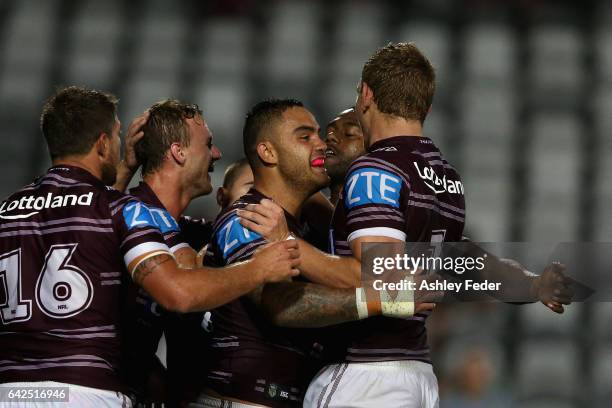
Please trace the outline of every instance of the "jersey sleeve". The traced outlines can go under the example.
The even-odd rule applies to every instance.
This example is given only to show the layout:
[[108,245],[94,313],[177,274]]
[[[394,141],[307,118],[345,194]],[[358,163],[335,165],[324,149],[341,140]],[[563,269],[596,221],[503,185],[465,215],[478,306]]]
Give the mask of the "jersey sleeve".
[[405,219],[401,198],[402,192],[408,189],[407,181],[391,168],[372,165],[367,166],[354,164],[345,180],[342,203],[346,214],[346,225],[348,237],[348,242],[363,236],[382,236],[402,240],[407,239],[404,231]]
[[245,260],[251,257],[255,250],[266,242],[262,236],[244,227],[240,224],[238,216],[234,213],[221,223],[215,230],[212,238],[211,249],[214,258],[225,265]]
[[148,258],[160,254],[167,254],[171,255],[171,251],[164,239],[164,235],[161,228],[156,220],[155,216],[145,204],[133,198],[128,198],[114,206],[111,202],[110,209],[114,227],[120,239],[120,248],[124,261],[126,267],[131,276],[138,265]]
[[149,212],[154,224],[162,234],[164,240],[170,249],[170,252],[174,254],[177,251],[182,248],[189,247],[189,244],[186,242],[184,234],[179,224],[171,215],[168,211],[162,208],[147,206],[143,203],[141,204],[147,208],[142,209]]

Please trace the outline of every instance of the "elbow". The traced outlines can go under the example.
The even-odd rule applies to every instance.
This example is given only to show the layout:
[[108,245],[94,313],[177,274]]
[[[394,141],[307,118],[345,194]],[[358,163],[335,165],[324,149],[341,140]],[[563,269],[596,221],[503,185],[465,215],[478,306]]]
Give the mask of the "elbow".
[[176,286],[172,286],[167,292],[165,296],[161,299],[159,303],[167,310],[172,312],[181,313],[188,313],[194,311],[194,302],[191,295],[188,290]]

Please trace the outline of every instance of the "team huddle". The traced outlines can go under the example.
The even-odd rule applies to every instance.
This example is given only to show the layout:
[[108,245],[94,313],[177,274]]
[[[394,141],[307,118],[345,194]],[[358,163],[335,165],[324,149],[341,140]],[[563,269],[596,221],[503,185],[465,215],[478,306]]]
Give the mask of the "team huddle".
[[[297,99],[272,99],[259,102],[247,114],[243,129],[244,158],[229,167],[215,197],[222,210],[212,223],[183,214],[193,199],[213,192],[210,173],[221,156],[199,106],[171,99],[156,103],[129,124],[123,160],[116,98],[108,93],[77,87],[65,87],[45,102],[40,123],[53,165],[46,173],[2,202],[0,209],[0,356],[1,387],[70,387],[68,402],[0,402],[0,406],[85,407],[174,406],[205,407],[438,407],[438,390],[427,343],[426,321],[440,297],[415,292],[409,301],[392,301],[366,288],[361,276],[362,247],[369,243],[387,243],[402,248],[409,243],[464,242],[465,205],[460,176],[421,129],[434,99],[435,73],[428,59],[411,43],[396,43],[380,48],[364,65],[354,107],[343,111],[322,130],[313,114]],[[559,314],[573,296],[560,265],[554,264],[535,276],[517,264],[489,257],[485,270],[526,289],[522,298],[541,302]],[[162,334],[167,344],[166,369],[155,355]],[[137,187],[125,191],[139,167],[143,178]],[[447,184],[433,188],[430,177],[434,175]],[[321,192],[329,186],[330,198]]]

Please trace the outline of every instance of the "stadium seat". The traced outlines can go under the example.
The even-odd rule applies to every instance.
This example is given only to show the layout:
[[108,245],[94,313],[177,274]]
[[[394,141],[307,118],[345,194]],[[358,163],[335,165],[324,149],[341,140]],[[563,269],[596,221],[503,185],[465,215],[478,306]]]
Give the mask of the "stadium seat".
[[34,0],[25,0],[14,3],[6,27],[3,27],[4,34],[1,38],[5,41],[2,48],[2,68],[0,72],[0,106],[17,106],[23,109],[38,110],[43,99],[51,88],[47,82],[49,78],[49,73],[53,60],[53,44],[58,26],[55,11],[58,5],[58,1],[39,2]]
[[[363,3],[363,7],[351,7],[352,1],[346,1],[339,6],[342,11],[342,18],[338,19],[332,39],[329,64],[332,81],[343,78],[350,79],[355,85],[360,77],[363,63],[377,47],[384,44],[383,27],[383,10],[381,3],[372,1]],[[366,14],[367,19],[363,18]]]
[[250,57],[251,47],[250,41],[253,36],[253,26],[248,20],[239,18],[231,18],[213,17],[205,22],[199,35],[202,45],[199,54],[199,61],[197,66],[204,76],[231,78],[237,76],[244,76],[252,66],[252,61]]
[[571,399],[582,390],[578,350],[572,342],[559,339],[545,341],[524,341],[517,351],[518,369],[516,377],[519,394],[522,399],[540,398],[542,397],[564,399]]
[[313,80],[320,63],[318,54],[320,39],[318,4],[301,0],[294,0],[274,3],[272,14],[269,24],[268,47],[265,70],[268,81],[278,81],[309,82]]
[[612,302],[598,302],[593,304],[592,323],[593,324],[592,331],[595,335],[595,338],[603,343],[608,342],[608,343],[612,342]]
[[538,398],[528,400],[524,400],[520,401],[520,407],[523,408],[574,408],[577,406],[567,401],[563,401],[562,398],[557,398],[550,396],[552,397]]
[[505,24],[497,23],[477,23],[469,26],[465,34],[465,58],[466,72],[468,79],[473,79],[487,83],[506,83],[516,75],[516,64],[517,58],[516,41],[516,37],[511,27]]
[[79,4],[78,11],[71,29],[66,76],[69,78],[69,83],[84,84],[99,89],[109,89],[115,73],[122,29],[120,10],[117,3],[109,2],[101,2],[94,0],[89,0]]
[[133,63],[138,74],[145,73],[149,75],[171,75],[178,72],[182,58],[188,26],[178,8],[170,7],[174,2],[169,2],[161,9],[146,9],[142,21],[138,27],[139,33],[139,40],[133,57]]
[[196,87],[195,99],[201,107],[209,126],[215,137],[214,141],[216,145],[220,147],[223,153],[231,157],[241,157],[243,153],[240,141],[245,112],[249,109],[247,102],[246,84],[237,80],[233,81],[227,80],[216,80],[213,78],[208,78]]
[[579,98],[584,80],[584,74],[582,57],[583,45],[581,34],[578,30],[569,25],[551,25],[546,24],[533,27],[529,35],[529,45],[530,61],[528,65],[530,85],[528,89],[532,101],[539,106],[546,105],[560,107],[575,108],[579,107]]
[[582,166],[579,145],[582,129],[576,116],[562,113],[536,113],[532,119],[527,150],[528,155],[527,180],[529,190],[526,197],[527,203],[527,216],[525,220],[527,241],[571,241],[576,239],[579,198],[579,179]]
[[608,407],[612,398],[612,389],[611,385],[612,373],[612,351],[609,346],[610,342],[609,340],[606,342],[602,342],[600,347],[594,350],[593,354],[595,357],[592,376],[593,380],[594,401],[597,401],[597,407]]
[[612,29],[603,23],[595,33],[595,43],[594,48],[596,61],[594,65],[596,67],[598,76],[604,85],[612,85]]
[[555,313],[539,302],[534,304],[522,305],[520,308],[520,314],[524,332],[524,336],[538,336],[550,338],[561,335],[568,338],[578,334],[582,323],[582,304],[576,303],[565,307],[565,312],[561,315]]

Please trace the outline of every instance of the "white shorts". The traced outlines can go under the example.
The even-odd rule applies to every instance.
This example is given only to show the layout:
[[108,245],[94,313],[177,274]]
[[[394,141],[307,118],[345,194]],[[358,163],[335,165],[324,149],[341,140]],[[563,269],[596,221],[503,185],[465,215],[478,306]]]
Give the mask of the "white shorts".
[[245,403],[228,400],[203,394],[203,395],[198,396],[197,400],[188,404],[188,408],[260,408],[264,406],[260,405],[253,405]]
[[55,388],[60,387],[68,387],[68,402],[10,402],[6,401],[6,392],[2,392],[3,399],[0,402],[0,408],[108,408],[132,408],[132,401],[125,395],[119,392],[99,389],[69,384],[51,381],[42,381],[40,382],[22,382],[6,383],[0,384],[0,388],[6,389],[19,390],[25,387],[38,389],[51,387]]
[[431,365],[418,361],[392,361],[388,362],[356,363],[347,363],[330,365],[322,369],[311,382],[305,396],[303,408],[378,408],[382,407],[405,408],[435,408],[439,407],[438,386],[437,381]]

